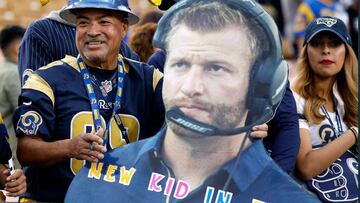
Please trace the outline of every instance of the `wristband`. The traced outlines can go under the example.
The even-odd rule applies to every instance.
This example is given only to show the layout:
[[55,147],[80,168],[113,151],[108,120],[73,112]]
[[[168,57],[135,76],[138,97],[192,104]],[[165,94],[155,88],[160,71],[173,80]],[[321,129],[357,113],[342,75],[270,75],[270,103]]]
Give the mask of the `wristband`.
[[349,128],[351,129],[349,130],[351,130],[355,137],[356,142],[354,143],[357,143],[358,137],[358,127],[353,126]]

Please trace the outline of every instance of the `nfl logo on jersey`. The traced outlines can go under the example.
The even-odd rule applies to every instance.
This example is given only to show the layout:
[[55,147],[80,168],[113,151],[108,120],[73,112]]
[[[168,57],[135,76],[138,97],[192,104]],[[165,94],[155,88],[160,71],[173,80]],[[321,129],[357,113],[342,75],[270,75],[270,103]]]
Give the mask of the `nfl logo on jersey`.
[[106,80],[102,82],[101,83],[101,89],[102,89],[107,93],[111,91],[112,91],[112,82],[107,80]]

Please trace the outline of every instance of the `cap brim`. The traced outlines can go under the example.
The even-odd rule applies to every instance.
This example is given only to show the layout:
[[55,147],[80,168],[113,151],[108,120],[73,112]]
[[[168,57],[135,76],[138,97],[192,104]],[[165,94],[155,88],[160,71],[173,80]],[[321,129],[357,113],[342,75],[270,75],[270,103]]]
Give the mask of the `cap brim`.
[[308,38],[305,42],[304,40],[303,46],[309,43],[313,38],[315,36],[321,32],[326,31],[327,31],[331,32],[335,34],[346,44],[350,43],[340,34],[332,29],[328,28],[323,28],[321,29],[320,29],[315,32],[309,37]]
[[112,8],[101,6],[100,4],[97,6],[93,4],[83,3],[79,3],[81,4],[77,4],[76,7],[69,6],[64,8],[60,11],[60,17],[64,20],[71,24],[76,24],[76,16],[74,13],[74,11],[84,9],[102,9],[116,11],[121,12],[121,11],[127,14],[128,16],[127,15],[128,24],[131,25],[135,24],[139,22],[139,18],[136,14],[131,11],[126,7],[125,6],[121,6],[116,8]]

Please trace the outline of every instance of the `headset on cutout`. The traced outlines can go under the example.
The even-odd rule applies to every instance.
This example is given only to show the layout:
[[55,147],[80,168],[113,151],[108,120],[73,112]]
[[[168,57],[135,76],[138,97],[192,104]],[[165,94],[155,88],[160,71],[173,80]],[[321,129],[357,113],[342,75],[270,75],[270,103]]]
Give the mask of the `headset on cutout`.
[[[242,14],[246,16],[249,22],[257,23],[263,31],[265,39],[269,44],[267,50],[255,60],[252,66],[249,83],[249,87],[247,95],[246,106],[249,111],[245,126],[241,128],[222,130],[215,127],[198,121],[188,117],[177,108],[172,109],[167,112],[167,119],[193,131],[207,135],[233,135],[249,131],[253,126],[264,123],[270,120],[274,115],[277,107],[280,103],[285,92],[288,75],[288,66],[286,62],[283,58],[280,34],[274,21],[270,15],[256,2],[251,0],[223,0],[221,2],[229,7],[237,10],[241,10]],[[171,30],[171,22],[175,14],[183,9],[190,7],[192,4],[203,1],[209,2],[215,0],[182,0],[173,5],[163,16],[158,23],[158,26],[153,39],[153,45],[161,49],[166,50],[166,40],[168,32]]]

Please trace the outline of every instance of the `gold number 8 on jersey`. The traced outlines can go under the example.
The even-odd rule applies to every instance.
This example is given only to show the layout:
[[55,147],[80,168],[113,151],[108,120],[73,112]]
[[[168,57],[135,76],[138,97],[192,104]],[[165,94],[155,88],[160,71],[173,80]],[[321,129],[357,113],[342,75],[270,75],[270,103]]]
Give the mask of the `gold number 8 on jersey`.
[[[93,119],[91,111],[83,111],[76,114],[72,119],[71,123],[70,134],[71,138],[79,136],[83,133],[87,133],[93,131]],[[126,114],[119,114],[122,122],[127,131],[127,135],[130,142],[134,142],[138,140],[139,134],[140,129],[139,122],[136,117]],[[125,139],[122,134],[113,117],[110,122],[109,133],[109,144],[111,149],[119,147],[126,144]],[[85,161],[76,159],[71,157],[70,162],[70,168],[74,175],[79,172],[81,168],[85,165]],[[101,116],[102,124],[105,127],[105,121]]]

